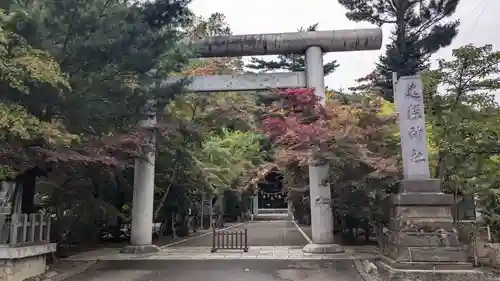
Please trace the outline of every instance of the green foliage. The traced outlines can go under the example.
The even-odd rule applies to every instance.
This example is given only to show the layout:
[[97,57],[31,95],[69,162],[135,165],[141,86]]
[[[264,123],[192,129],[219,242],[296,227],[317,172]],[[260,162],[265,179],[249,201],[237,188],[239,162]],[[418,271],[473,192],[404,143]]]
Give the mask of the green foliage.
[[470,189],[469,184],[460,182],[459,178],[463,177],[468,179],[481,177],[483,167],[487,167],[490,156],[498,153],[498,139],[500,120],[498,116],[498,106],[494,99],[493,92],[500,88],[499,73],[500,52],[492,52],[492,46],[476,47],[469,45],[453,51],[453,60],[448,61],[440,60],[438,69],[430,72],[428,79],[435,80],[434,84],[445,90],[429,91],[426,96],[429,119],[432,129],[431,140],[439,150],[436,161],[435,176],[443,180],[446,188],[453,190],[458,186],[462,189]]
[[161,103],[165,103],[172,98],[173,91],[166,86],[149,87],[155,82],[160,82],[168,73],[180,70],[186,60],[185,53],[177,48],[177,40],[183,35],[178,28],[189,20],[190,14],[186,7],[187,1],[171,1],[161,0],[142,3],[117,0],[99,0],[85,1],[71,0],[69,1],[33,1],[17,9],[24,9],[29,16],[29,23],[19,26],[19,32],[24,35],[33,46],[47,50],[59,63],[63,72],[67,74],[72,91],[61,100],[51,100],[38,103],[39,107],[51,107],[53,114],[64,118],[65,122],[72,131],[101,135],[109,132],[133,127],[141,116],[140,109],[147,99],[155,99]]
[[487,221],[494,226],[493,229],[498,232],[499,211],[498,204],[499,163],[498,159],[500,144],[498,138],[500,131],[499,107],[494,97],[494,92],[500,88],[500,52],[493,50],[491,44],[479,47],[468,45],[453,50],[453,60],[439,60],[439,65],[437,69],[430,71],[424,75],[424,80],[427,118],[430,129],[429,138],[432,150],[431,167],[435,177],[441,180],[442,187],[446,192],[453,193],[459,198],[470,195],[476,195],[480,209]]
[[[241,184],[248,179],[252,171],[261,163],[259,142],[261,138],[258,134],[253,133],[256,127],[254,113],[257,108],[254,97],[250,94],[227,92],[229,93],[187,93],[176,97],[168,104],[164,113],[164,118],[171,128],[176,127],[177,133],[169,133],[164,143],[169,153],[159,153],[157,160],[157,192],[160,197],[156,206],[157,213],[162,213],[159,208],[165,210],[177,210],[182,213],[191,204],[200,203],[201,192],[209,196],[231,188],[240,193]],[[189,64],[176,74],[189,76],[237,73],[242,72],[242,63],[241,58],[211,58],[207,59],[189,59]],[[192,39],[198,39],[206,36],[231,34],[231,30],[225,21],[224,15],[216,13],[206,18],[200,17],[194,17],[191,22],[185,29],[188,36]],[[162,207],[162,200],[166,204]],[[231,202],[236,204],[240,202]]]
[[[27,17],[26,13],[20,12],[13,12],[6,14],[0,9],[0,99],[7,100],[25,105],[29,107],[32,103],[27,103],[28,100],[47,100],[60,99],[62,95],[63,91],[69,90],[69,85],[66,75],[61,72],[59,65],[56,60],[43,50],[37,49],[30,46],[26,40],[16,29],[16,27],[26,21]],[[32,110],[31,113],[44,120],[49,121],[41,110],[36,111]]]
[[197,153],[196,158],[211,186],[218,190],[223,190],[237,186],[251,170],[262,163],[260,152],[260,135],[251,132],[231,131],[223,129],[222,134],[209,136],[203,143],[202,150]]
[[[195,59],[192,60],[187,70],[184,71],[183,75],[204,75],[229,74],[243,71],[243,62],[241,57],[223,57],[221,58],[204,58],[203,60]],[[194,16],[190,24],[185,28],[188,37],[193,40],[201,39],[210,36],[222,36],[231,35],[232,32],[227,22],[224,14],[215,12],[206,18],[199,16]]]
[[51,148],[70,145],[78,137],[67,133],[65,128],[57,122],[49,122],[52,120],[45,120],[43,114],[34,115],[27,111],[23,106],[19,105],[20,101],[30,99],[49,99],[54,96],[60,96],[62,92],[69,89],[69,85],[64,74],[60,70],[56,61],[45,52],[30,46],[22,36],[16,32],[15,27],[26,19],[26,14],[19,12],[7,14],[0,9],[0,154],[0,180],[13,177],[19,172],[26,168],[25,164],[30,161],[26,148],[30,147]]
[[3,142],[20,142],[41,139],[47,144],[52,145],[71,145],[69,144],[78,137],[66,133],[60,125],[44,122],[35,117],[30,115],[20,106],[0,103],[0,140]]
[[207,18],[200,16],[195,16],[191,24],[187,26],[186,31],[191,39],[200,39],[211,36],[217,36],[230,35],[232,34],[231,30],[226,21],[226,18],[224,14],[216,12],[212,14]]
[[[9,10],[0,14],[0,179],[17,176],[36,165],[48,178],[39,179],[37,197],[42,209],[56,215],[53,226],[53,239],[70,243],[97,243],[103,229],[113,230],[113,235],[120,237],[120,224],[129,222],[133,181],[131,151],[136,155],[140,151],[145,132],[137,128],[137,121],[144,118],[143,104],[155,99],[158,119],[156,172],[155,219],[168,220],[171,211],[176,210],[182,214],[197,201],[202,192],[219,192],[229,188],[238,188],[262,162],[260,151],[261,135],[255,133],[255,98],[237,93],[216,93],[209,95],[183,94],[182,84],[166,85],[162,81],[172,74],[199,75],[242,72],[242,58],[216,58],[204,60],[187,60],[191,50],[184,50],[178,42],[187,36],[192,39],[231,33],[223,14],[216,13],[207,18],[193,16],[187,8],[188,0],[125,1],[121,0],[61,1],[14,1],[3,6]],[[115,219],[115,226],[108,225]]]
[[[156,99],[159,109],[182,92],[179,85],[166,86],[160,83],[168,74],[180,71],[187,60],[188,50],[179,49],[177,43],[185,34],[180,30],[192,18],[187,6],[188,0],[163,0],[143,2],[114,0],[108,1],[100,0],[84,1],[16,1],[9,5],[8,14],[1,13],[0,46],[0,83],[1,155],[2,175],[15,176],[36,165],[49,177],[40,187],[43,209],[56,214],[54,225],[56,239],[67,239],[67,233],[80,232],[74,218],[79,218],[89,232],[79,238],[95,241],[100,225],[95,222],[119,216],[126,220],[126,213],[120,214],[130,208],[132,179],[126,158],[121,167],[116,165],[128,152],[120,146],[123,139],[140,139],[143,133],[136,131],[137,121],[144,117],[140,109],[147,100]],[[186,134],[189,138],[192,131],[174,120],[167,125],[160,120],[159,140],[161,153],[171,153],[162,147],[162,142],[177,141],[169,128],[177,128],[177,134]]]

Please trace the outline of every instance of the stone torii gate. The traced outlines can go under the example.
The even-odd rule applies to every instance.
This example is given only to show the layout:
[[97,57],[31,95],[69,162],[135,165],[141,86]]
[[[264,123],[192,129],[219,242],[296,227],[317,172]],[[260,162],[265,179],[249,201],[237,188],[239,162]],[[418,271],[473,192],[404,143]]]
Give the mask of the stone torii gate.
[[[329,52],[376,50],[381,48],[383,38],[381,29],[370,29],[344,30],[246,35],[237,35],[209,37],[195,42],[191,42],[199,57],[233,57],[259,55],[305,54],[306,67],[305,72],[294,72],[205,76],[195,76],[188,88],[188,92],[250,91],[255,90],[266,90],[274,88],[314,88],[317,96],[324,102],[325,90],[323,64],[323,54]],[[137,159],[134,184],[131,245],[121,250],[125,253],[143,253],[159,251],[158,247],[152,245],[152,221],[154,185],[154,152],[148,152],[145,159]],[[332,210],[330,188],[326,187],[324,182],[328,175],[328,166],[321,166],[309,165],[312,230],[312,243],[304,247],[303,251],[311,253],[325,253],[344,252],[343,248],[334,244],[333,229],[333,214]],[[167,79],[166,83],[177,82],[179,78]]]

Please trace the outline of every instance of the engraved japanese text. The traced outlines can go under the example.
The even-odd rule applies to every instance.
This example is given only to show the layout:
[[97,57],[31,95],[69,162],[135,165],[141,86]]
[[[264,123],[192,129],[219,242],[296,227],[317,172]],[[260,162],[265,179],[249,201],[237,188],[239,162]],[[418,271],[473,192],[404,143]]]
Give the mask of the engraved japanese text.
[[411,140],[418,140],[418,141],[422,140],[423,135],[424,131],[424,129],[418,125],[414,126],[411,126],[408,131],[408,134]]
[[410,104],[408,107],[408,119],[411,120],[415,120],[420,119],[424,116],[423,115],[422,109],[420,104]]
[[417,90],[417,84],[416,86],[415,82],[411,82],[407,87],[407,92],[406,90],[405,96],[411,98],[416,99],[420,99],[421,97],[420,93]]
[[426,157],[425,157],[424,153],[421,152],[416,150],[417,149],[413,149],[412,152],[410,159],[411,162],[415,163],[419,163],[424,162],[426,161]]

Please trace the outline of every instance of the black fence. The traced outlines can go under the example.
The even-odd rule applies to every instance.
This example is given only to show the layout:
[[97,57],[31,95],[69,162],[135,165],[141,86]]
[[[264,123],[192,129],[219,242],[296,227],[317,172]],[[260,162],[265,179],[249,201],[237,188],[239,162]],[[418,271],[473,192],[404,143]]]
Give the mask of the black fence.
[[223,231],[217,231],[213,227],[213,245],[211,251],[213,253],[220,249],[243,250],[244,252],[248,252],[248,231],[246,228],[242,230],[230,231],[229,230]]

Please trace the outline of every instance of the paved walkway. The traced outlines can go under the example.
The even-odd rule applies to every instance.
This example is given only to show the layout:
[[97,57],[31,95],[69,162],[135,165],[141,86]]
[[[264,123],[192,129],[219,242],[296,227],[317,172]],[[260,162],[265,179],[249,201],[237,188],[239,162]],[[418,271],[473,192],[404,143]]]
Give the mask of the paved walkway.
[[[304,246],[309,243],[306,237],[302,234],[296,226],[293,221],[251,221],[231,228],[231,230],[239,230],[247,228],[248,232],[248,245],[251,246]],[[175,244],[175,247],[180,247],[203,246],[208,247],[212,246],[212,233],[208,235],[201,236],[191,239],[189,239],[181,243]]]
[[191,260],[246,260],[257,259],[280,260],[352,260],[356,259],[363,260],[369,260],[378,258],[379,254],[376,250],[370,247],[348,247],[344,253],[332,254],[310,254],[302,252],[302,247],[292,246],[262,246],[250,247],[248,252],[232,250],[220,250],[214,254],[210,252],[211,247],[202,247],[165,247],[161,252],[145,255],[119,254],[118,250],[114,249],[104,249],[100,251],[96,251],[70,257],[68,260],[79,261],[89,261],[93,260],[110,261],[132,261]]
[[233,230],[247,228],[249,249],[247,253],[241,251],[221,250],[215,253],[210,252],[212,244],[212,233],[205,233],[200,236],[187,238],[162,247],[162,251],[157,253],[140,255],[120,254],[118,249],[102,249],[73,256],[68,260],[79,261],[99,261],[94,268],[72,278],[66,281],[186,281],[223,281],[227,280],[256,281],[364,281],[355,265],[360,260],[378,259],[379,255],[375,248],[367,247],[347,247],[345,253],[335,254],[307,254],[302,252],[302,247],[309,242],[310,229],[299,229],[292,221],[279,221],[267,222],[259,221],[230,226]]
[[352,261],[296,261],[270,260],[262,261],[256,260],[234,261],[170,261],[166,263],[160,268],[152,268],[150,264],[144,263],[142,267],[131,267],[109,268],[88,271],[67,280],[68,281],[227,281],[231,280],[246,281],[363,281]]
[[229,226],[226,230],[248,229],[248,239],[249,251],[246,253],[240,250],[226,250],[222,249],[214,253],[210,252],[212,245],[212,233],[206,233],[196,237],[192,237],[164,246],[161,252],[144,255],[120,254],[118,249],[100,249],[95,251],[83,253],[70,257],[69,260],[88,261],[94,260],[115,261],[132,261],[191,260],[247,260],[256,259],[279,260],[343,260],[366,259],[374,259],[379,256],[378,252],[373,248],[369,247],[347,247],[345,253],[335,254],[311,254],[303,253],[302,249],[310,240],[306,233],[308,229],[302,230],[295,224],[291,221],[275,221],[269,222],[263,221],[259,221]]

